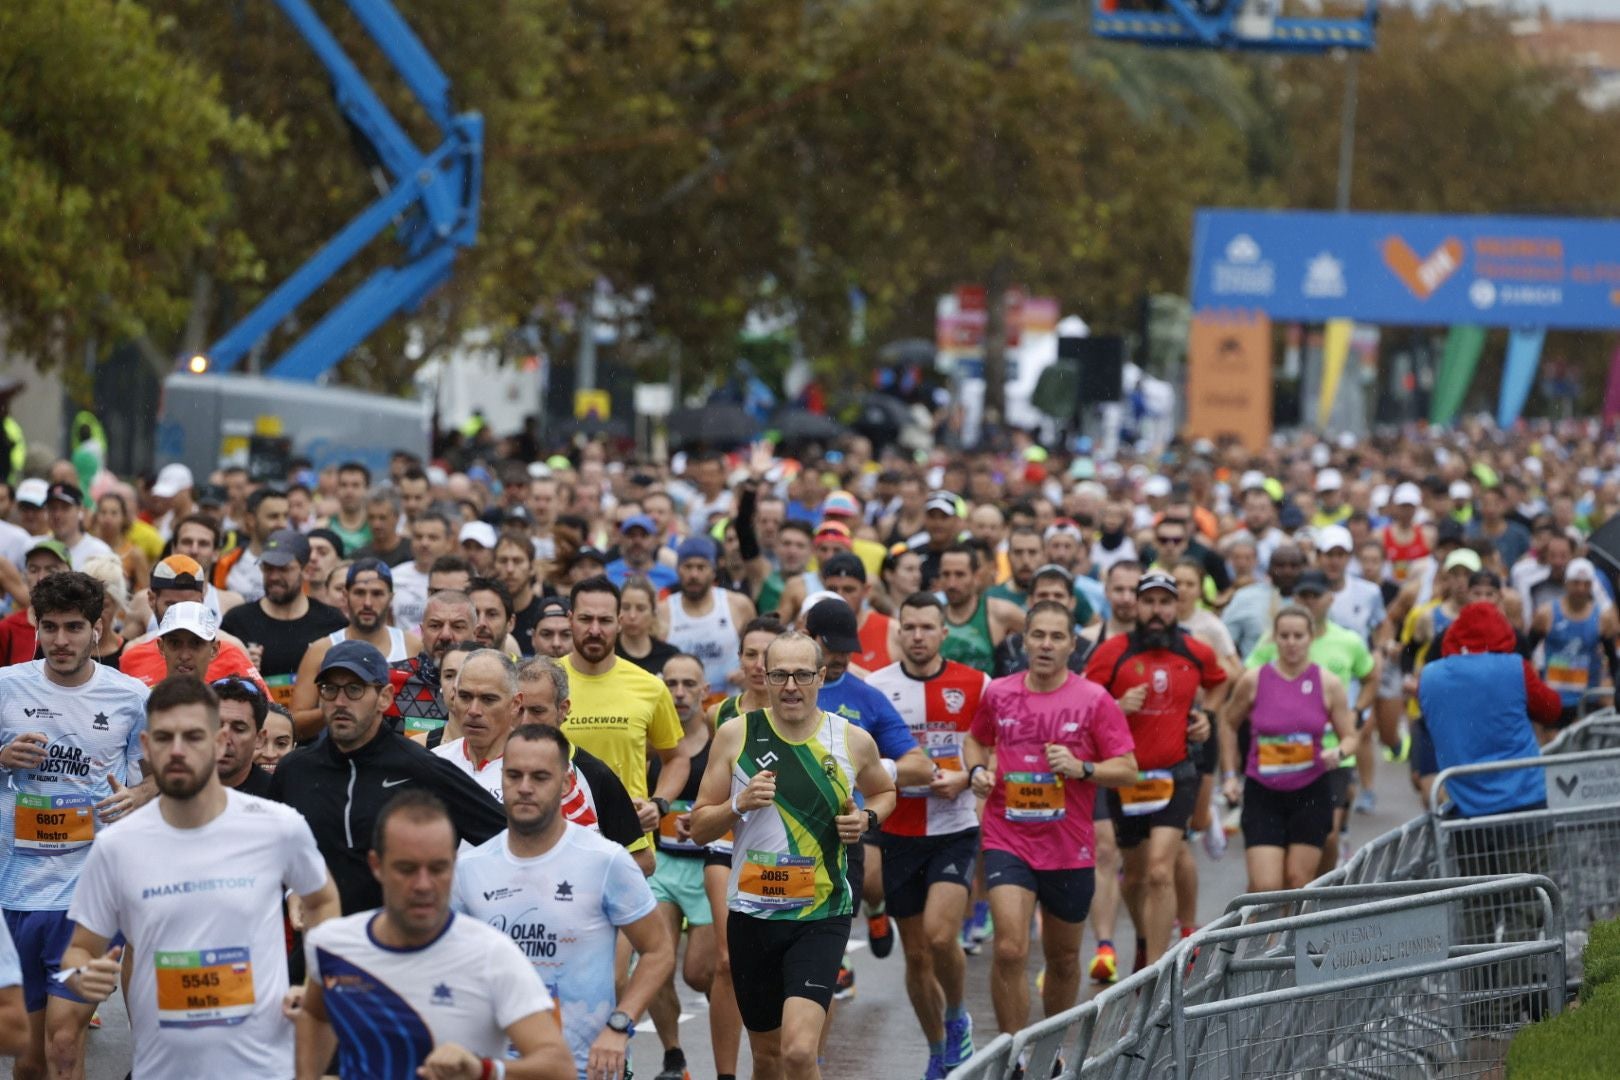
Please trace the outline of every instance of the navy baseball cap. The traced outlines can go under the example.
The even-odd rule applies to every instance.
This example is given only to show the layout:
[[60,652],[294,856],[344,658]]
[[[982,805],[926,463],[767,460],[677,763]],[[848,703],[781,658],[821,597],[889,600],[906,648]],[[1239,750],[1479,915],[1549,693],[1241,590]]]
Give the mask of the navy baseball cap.
[[677,565],[691,559],[700,559],[714,564],[717,560],[716,546],[713,540],[705,536],[693,536],[683,541],[676,550]]
[[346,574],[346,587],[353,585],[358,575],[367,572],[375,573],[378,577],[392,588],[393,580],[391,569],[380,559],[372,557],[357,560],[350,565]]
[[355,640],[344,640],[332,646],[323,660],[317,676],[317,681],[328,672],[342,670],[352,673],[368,684],[380,686],[390,683],[389,666],[384,656],[377,648],[366,642]]

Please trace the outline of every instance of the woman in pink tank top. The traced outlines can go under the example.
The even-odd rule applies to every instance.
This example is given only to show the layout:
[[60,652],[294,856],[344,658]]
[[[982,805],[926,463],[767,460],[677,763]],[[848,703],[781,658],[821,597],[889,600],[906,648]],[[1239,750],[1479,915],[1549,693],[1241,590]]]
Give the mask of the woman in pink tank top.
[[[1220,734],[1224,792],[1229,802],[1240,802],[1250,892],[1302,887],[1315,877],[1323,845],[1332,827],[1333,803],[1328,773],[1346,755],[1355,753],[1358,738],[1344,683],[1308,659],[1314,630],[1309,612],[1289,605],[1275,614],[1272,633],[1279,652],[1275,661],[1247,671],[1239,681],[1223,713]],[[1341,739],[1337,747],[1323,749],[1323,734],[1330,723]]]

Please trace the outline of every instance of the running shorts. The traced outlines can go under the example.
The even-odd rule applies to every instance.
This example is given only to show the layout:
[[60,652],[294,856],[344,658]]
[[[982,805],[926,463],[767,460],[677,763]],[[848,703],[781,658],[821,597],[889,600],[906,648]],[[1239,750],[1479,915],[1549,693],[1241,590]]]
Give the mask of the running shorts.
[[1330,773],[1325,773],[1306,787],[1290,791],[1275,791],[1251,777],[1246,777],[1241,815],[1241,827],[1246,847],[1268,846],[1285,848],[1291,845],[1323,846],[1331,831],[1335,806]]
[[902,919],[920,915],[924,912],[928,892],[935,883],[946,882],[971,890],[979,841],[979,830],[975,828],[951,834],[935,836],[904,836],[884,834],[880,846],[882,853],[882,880],[887,914]]
[[1013,853],[997,849],[986,849],[983,853],[987,889],[1010,885],[1035,893],[1038,904],[1046,915],[1071,923],[1082,923],[1088,915],[1095,888],[1095,873],[1092,867],[1067,869],[1037,870]]
[[826,1010],[831,1002],[851,929],[850,915],[802,921],[757,918],[734,911],[728,914],[726,929],[733,984],[741,1018],[749,1031],[768,1032],[781,1028],[784,1001],[791,996],[810,999]]

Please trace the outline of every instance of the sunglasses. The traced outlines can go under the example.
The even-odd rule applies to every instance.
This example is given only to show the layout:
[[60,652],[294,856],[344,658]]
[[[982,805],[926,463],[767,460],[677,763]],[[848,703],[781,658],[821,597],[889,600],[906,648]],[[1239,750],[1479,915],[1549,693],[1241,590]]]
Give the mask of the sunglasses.
[[239,676],[227,676],[210,682],[210,687],[215,689],[232,688],[241,689],[256,698],[264,697],[258,686],[250,680]]

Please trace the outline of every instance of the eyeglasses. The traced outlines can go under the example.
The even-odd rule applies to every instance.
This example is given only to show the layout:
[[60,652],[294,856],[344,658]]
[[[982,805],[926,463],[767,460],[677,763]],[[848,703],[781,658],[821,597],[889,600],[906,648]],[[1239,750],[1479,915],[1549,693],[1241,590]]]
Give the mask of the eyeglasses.
[[1168,545],[1185,543],[1187,538],[1184,536],[1178,536],[1156,535],[1156,539],[1158,543]]
[[338,684],[330,682],[318,683],[318,693],[323,700],[332,701],[337,699],[340,693],[350,701],[357,701],[372,687],[364,683],[352,683]]
[[777,669],[766,672],[766,676],[771,684],[779,686],[785,685],[791,678],[795,685],[802,686],[815,681],[819,676],[819,670],[801,669],[792,671]]
[[263,697],[257,685],[250,680],[242,677],[233,675],[220,678],[211,682],[210,687],[216,689],[239,689],[248,693],[256,698]]

